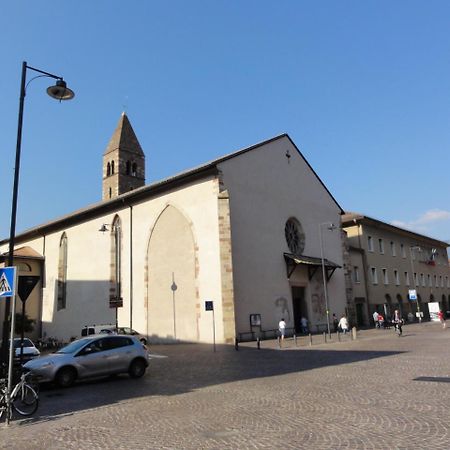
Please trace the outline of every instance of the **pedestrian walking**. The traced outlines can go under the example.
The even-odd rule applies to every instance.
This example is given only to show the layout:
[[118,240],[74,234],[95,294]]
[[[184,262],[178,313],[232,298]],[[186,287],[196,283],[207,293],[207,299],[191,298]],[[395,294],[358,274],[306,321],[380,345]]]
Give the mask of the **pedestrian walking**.
[[338,330],[339,325],[339,321],[335,313],[333,313],[332,319],[334,328],[334,332],[337,332]]
[[341,331],[345,334],[346,334],[349,328],[348,320],[347,319],[344,313],[339,321],[339,324],[338,324]]
[[438,318],[442,326],[442,328],[446,328],[445,318],[444,313],[442,310],[439,310],[438,314]]
[[395,310],[394,313],[393,321],[394,327],[398,334],[398,336],[401,336],[402,334],[402,327],[404,322],[401,316],[401,314],[399,310]]
[[286,323],[283,317],[279,322],[278,326],[280,339],[280,347],[281,347],[284,341],[286,327]]
[[374,322],[376,328],[380,328],[379,323],[379,315],[377,311],[376,310],[373,314],[373,318]]
[[304,316],[302,316],[300,321],[301,323],[301,327],[303,335],[304,334],[308,334],[308,321],[306,317]]

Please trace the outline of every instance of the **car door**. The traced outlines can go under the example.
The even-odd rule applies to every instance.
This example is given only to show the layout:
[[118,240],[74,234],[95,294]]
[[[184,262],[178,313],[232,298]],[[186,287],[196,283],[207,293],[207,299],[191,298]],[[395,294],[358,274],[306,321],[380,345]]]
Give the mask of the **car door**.
[[108,373],[114,373],[125,372],[128,370],[129,364],[133,356],[134,345],[132,340],[129,337],[113,335],[115,336],[107,336],[105,344],[107,349],[105,353],[108,367]]
[[84,347],[75,357],[80,379],[81,378],[100,376],[107,372],[108,362],[108,347],[104,340],[108,338],[104,338],[100,339],[96,339]]

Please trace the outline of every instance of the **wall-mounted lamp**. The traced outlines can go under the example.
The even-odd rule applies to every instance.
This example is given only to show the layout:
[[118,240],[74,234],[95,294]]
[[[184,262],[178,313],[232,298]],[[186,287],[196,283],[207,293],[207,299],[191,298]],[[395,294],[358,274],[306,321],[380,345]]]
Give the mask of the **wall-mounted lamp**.
[[110,230],[108,230],[108,225],[106,224],[102,224],[102,225],[98,231],[103,233]]

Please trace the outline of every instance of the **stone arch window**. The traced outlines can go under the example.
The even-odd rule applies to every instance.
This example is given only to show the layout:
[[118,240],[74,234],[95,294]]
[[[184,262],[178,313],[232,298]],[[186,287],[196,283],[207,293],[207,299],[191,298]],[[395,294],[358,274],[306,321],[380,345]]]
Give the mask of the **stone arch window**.
[[114,159],[111,163],[111,175],[113,175],[115,171],[115,166]]
[[136,177],[137,175],[137,165],[138,164],[134,163],[132,165],[132,176]]
[[111,229],[111,253],[110,268],[111,266],[109,296],[111,305],[120,303],[121,296],[122,274],[121,266],[122,258],[121,252],[122,248],[121,244],[122,238],[121,222],[119,216],[116,216],[113,221]]
[[289,249],[293,254],[300,254],[304,251],[305,243],[305,235],[301,224],[296,218],[292,217],[286,221],[284,232],[285,232],[285,236],[286,242]]
[[106,175],[109,176],[111,175],[111,165],[108,161],[107,166],[107,171]]
[[112,189],[110,186],[109,191],[109,198],[112,198]]
[[64,232],[60,239],[59,250],[58,268],[57,289],[57,309],[58,311],[66,308],[67,294],[67,265],[68,243],[67,236]]
[[130,161],[126,161],[126,175],[130,175],[131,169],[131,165]]

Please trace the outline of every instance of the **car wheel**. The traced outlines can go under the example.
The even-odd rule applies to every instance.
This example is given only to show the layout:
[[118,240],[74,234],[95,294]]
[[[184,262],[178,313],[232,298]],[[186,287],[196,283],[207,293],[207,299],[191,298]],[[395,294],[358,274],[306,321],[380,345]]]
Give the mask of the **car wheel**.
[[145,338],[141,338],[140,341],[143,345],[147,345],[147,340]]
[[60,369],[56,375],[55,380],[58,385],[63,388],[69,387],[73,385],[75,381],[76,377],[76,372],[73,368],[69,367],[65,367],[65,368]]
[[130,365],[129,370],[129,374],[131,378],[139,378],[143,376],[145,374],[146,370],[146,365],[144,361],[140,359],[134,359]]

